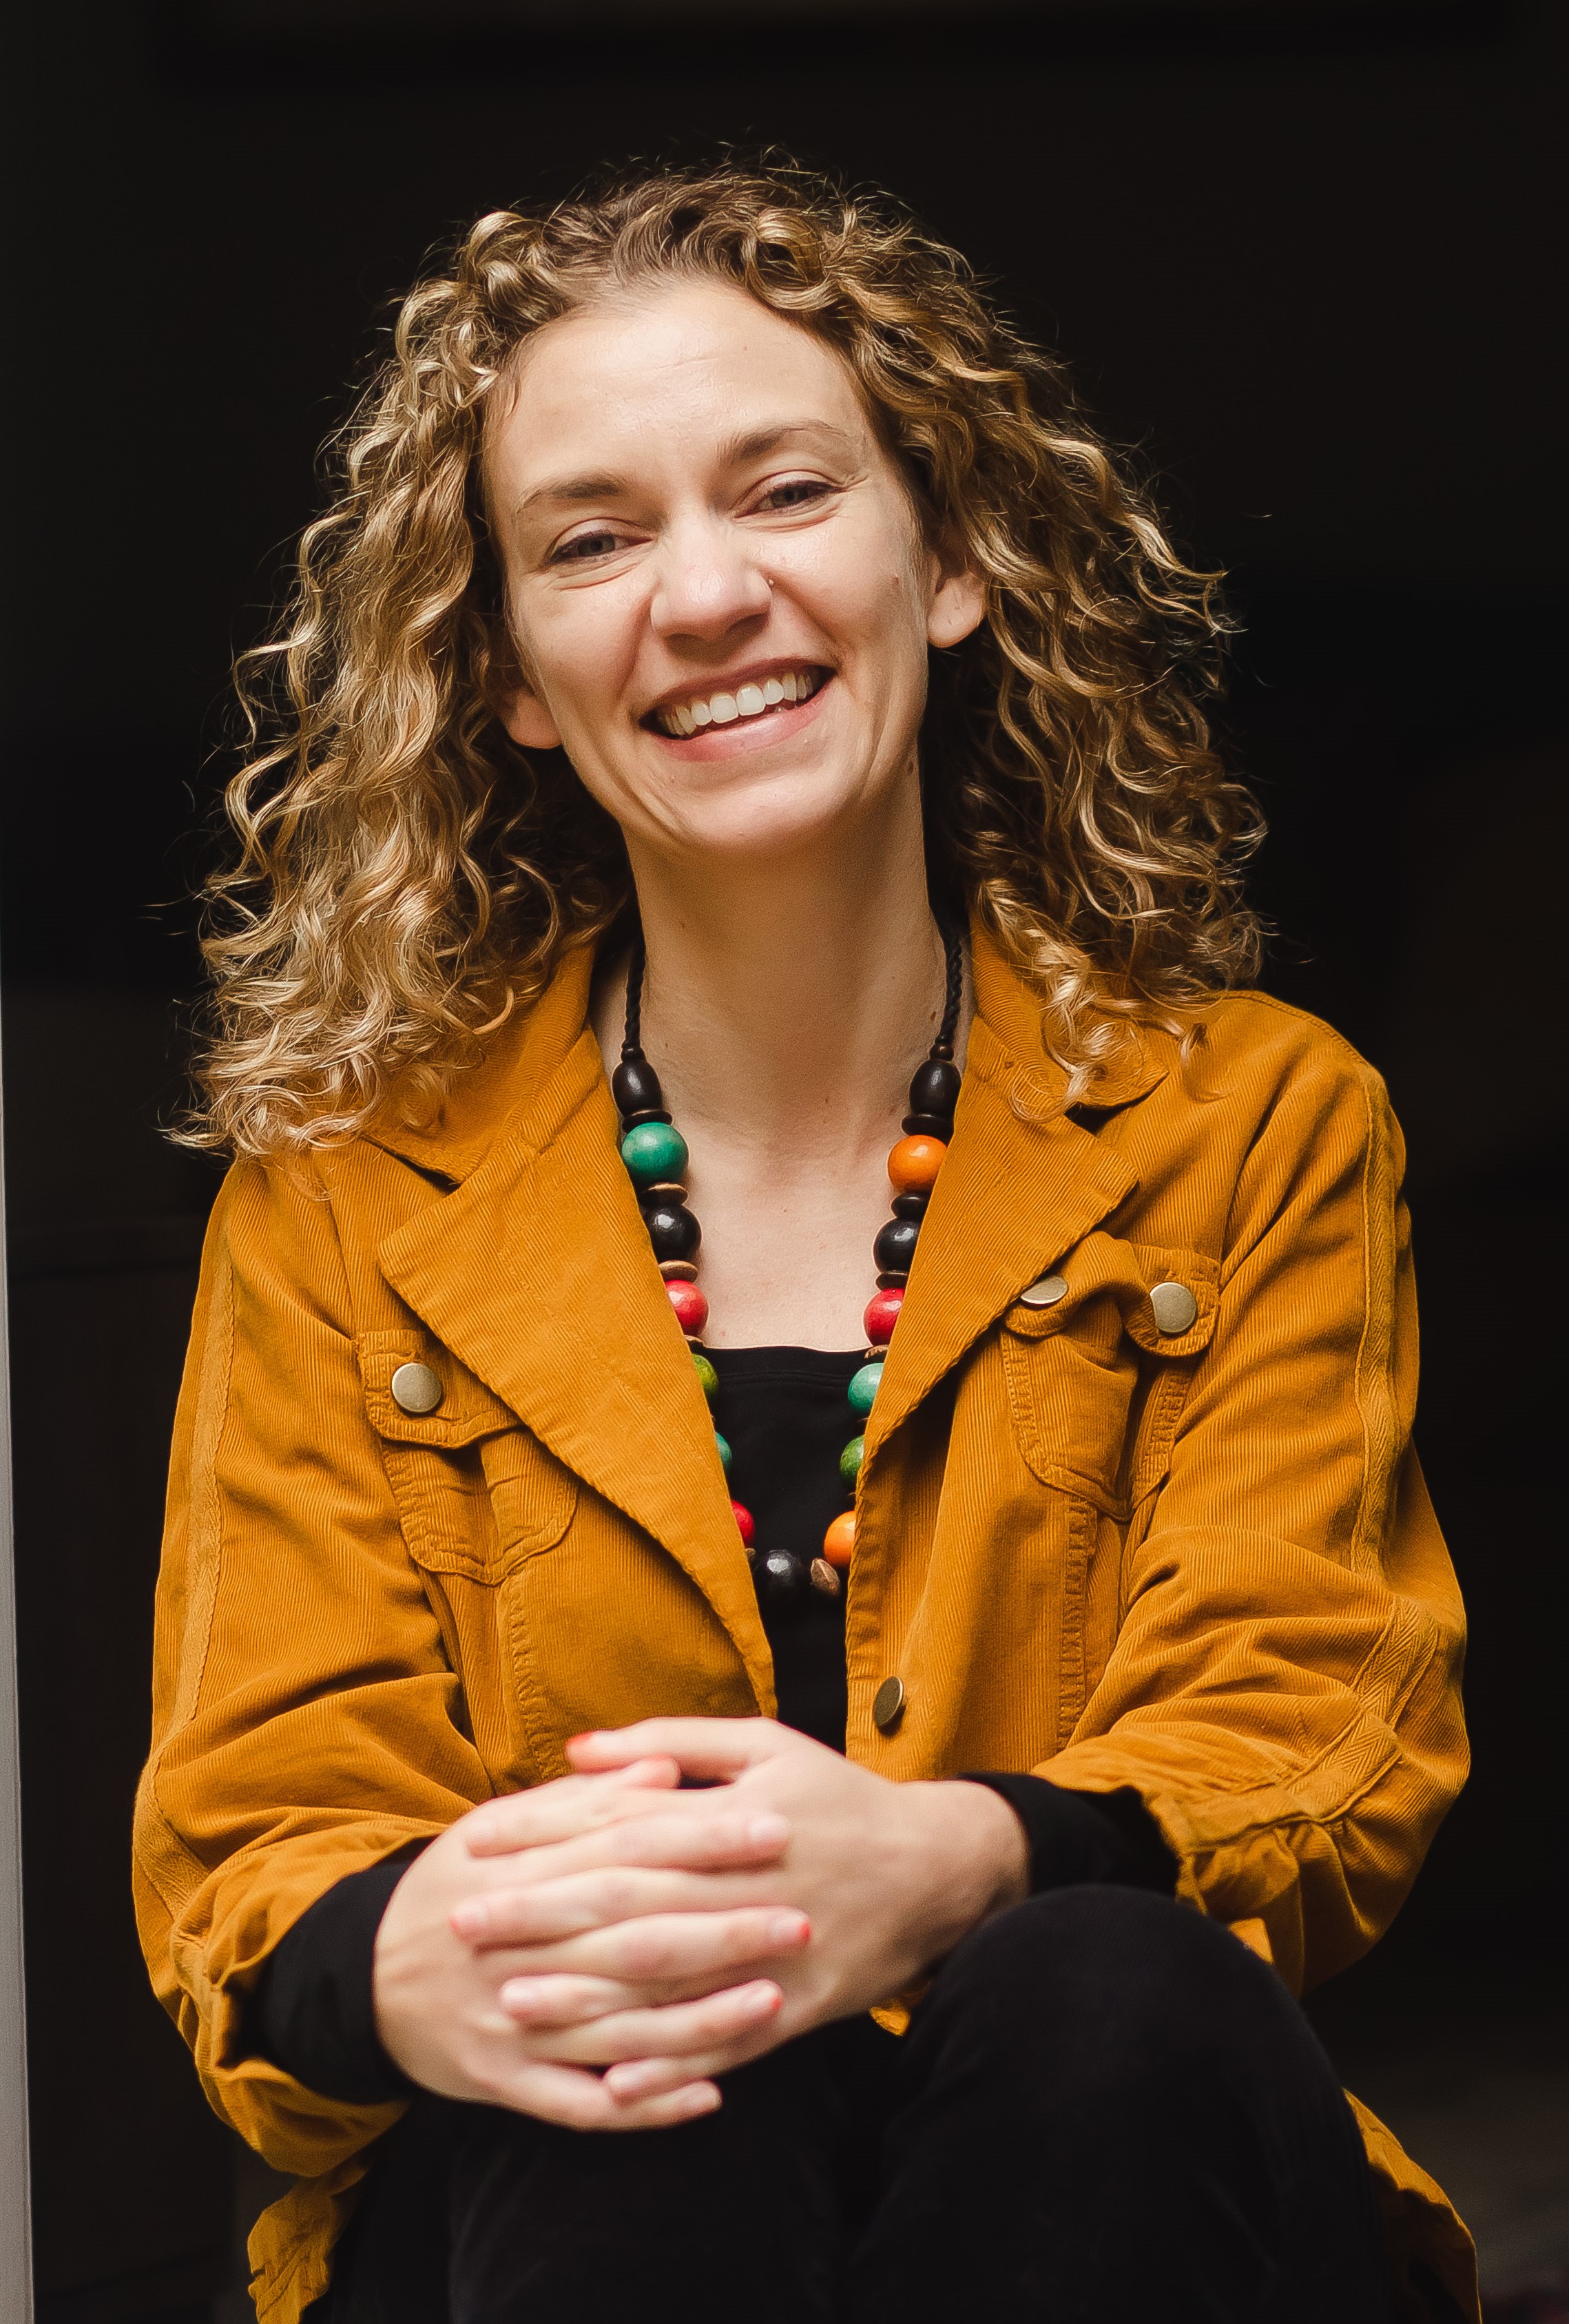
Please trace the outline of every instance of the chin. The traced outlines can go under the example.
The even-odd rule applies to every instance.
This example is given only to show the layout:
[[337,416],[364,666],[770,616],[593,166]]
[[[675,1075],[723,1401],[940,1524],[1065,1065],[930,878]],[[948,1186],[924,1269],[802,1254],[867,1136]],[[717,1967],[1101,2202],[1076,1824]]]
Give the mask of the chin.
[[682,850],[725,859],[732,863],[780,859],[828,845],[887,796],[888,784],[877,785],[869,798],[867,782],[839,771],[814,773],[797,771],[762,775],[704,794],[699,789],[678,807],[673,799],[666,831]]

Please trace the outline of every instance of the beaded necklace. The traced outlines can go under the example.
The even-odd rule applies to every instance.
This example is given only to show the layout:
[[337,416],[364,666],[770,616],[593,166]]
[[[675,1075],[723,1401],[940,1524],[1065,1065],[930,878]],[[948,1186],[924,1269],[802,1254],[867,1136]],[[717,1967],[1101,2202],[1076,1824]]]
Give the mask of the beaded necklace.
[[[945,1010],[937,1038],[910,1082],[909,1112],[888,1161],[894,1211],[873,1241],[877,1288],[864,1313],[865,1358],[848,1386],[847,1397],[856,1432],[839,1458],[839,1476],[852,1501],[864,1452],[864,1425],[875,1398],[927,1205],[949,1143],[961,1077],[952,1056],[963,992],[963,938],[951,924],[942,928],[946,966]],[[687,1339],[704,1394],[712,1406],[720,1380],[702,1342],[709,1304],[695,1279],[702,1229],[684,1200],[689,1149],[664,1106],[659,1077],[641,1047],[641,1007],[647,954],[640,933],[634,942],[629,967],[623,1044],[611,1084],[621,1120],[620,1153],[632,1179],[669,1299]],[[853,1505],[833,1519],[818,1554],[809,1560],[789,1550],[760,1547],[751,1511],[733,1499],[732,1507],[762,1604],[782,1612],[811,1590],[836,1598],[851,1558],[855,1531]],[[731,1448],[716,1428],[715,1443],[727,1479],[732,1466]]]

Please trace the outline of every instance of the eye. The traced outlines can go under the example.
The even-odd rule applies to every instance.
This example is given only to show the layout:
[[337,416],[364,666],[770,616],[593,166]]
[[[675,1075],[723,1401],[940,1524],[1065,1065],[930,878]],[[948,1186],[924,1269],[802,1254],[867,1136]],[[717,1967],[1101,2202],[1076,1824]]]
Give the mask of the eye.
[[575,535],[560,544],[551,552],[549,561],[552,564],[589,561],[594,558],[612,554],[623,544],[623,536],[608,527],[602,527],[588,532]]
[[761,495],[756,506],[759,512],[784,512],[808,506],[830,494],[835,488],[820,478],[801,477],[789,479],[771,486]]

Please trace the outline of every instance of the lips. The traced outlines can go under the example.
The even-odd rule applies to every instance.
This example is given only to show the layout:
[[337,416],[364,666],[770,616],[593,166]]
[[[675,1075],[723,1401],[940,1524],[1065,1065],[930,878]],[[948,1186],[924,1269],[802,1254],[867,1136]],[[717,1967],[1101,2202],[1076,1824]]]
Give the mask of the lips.
[[711,729],[768,717],[773,712],[809,701],[831,673],[812,665],[802,664],[674,702],[662,704],[651,714],[646,723],[673,739],[686,739]]

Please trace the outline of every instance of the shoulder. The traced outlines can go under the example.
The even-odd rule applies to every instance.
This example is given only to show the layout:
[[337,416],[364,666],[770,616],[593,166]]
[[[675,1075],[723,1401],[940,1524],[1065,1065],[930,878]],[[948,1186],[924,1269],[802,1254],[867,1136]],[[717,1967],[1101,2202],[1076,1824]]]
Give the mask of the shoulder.
[[1376,1070],[1340,1032],[1321,1019],[1255,988],[1243,988],[1214,995],[1195,1016],[1195,1033],[1209,1053],[1238,1071],[1317,1070],[1371,1083],[1380,1079]]
[[1189,1098],[1226,1099],[1244,1111],[1268,1116],[1284,1106],[1327,1107],[1362,1119],[1389,1112],[1383,1076],[1345,1038],[1323,1020],[1258,990],[1247,989],[1217,995],[1201,1010],[1185,1038],[1170,1038],[1168,1053],[1174,1079]]
[[1404,1151],[1380,1074],[1348,1041],[1324,1021],[1255,990],[1218,994],[1195,1013],[1185,1038],[1161,1033],[1149,1045],[1150,1064],[1165,1068],[1156,1085],[1107,1124],[1107,1132],[1139,1176],[1148,1201],[1177,1195],[1197,1215],[1226,1219],[1228,1240],[1244,1214],[1271,1217],[1292,1200],[1336,1187],[1399,1184]]

